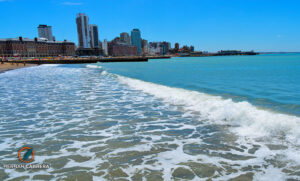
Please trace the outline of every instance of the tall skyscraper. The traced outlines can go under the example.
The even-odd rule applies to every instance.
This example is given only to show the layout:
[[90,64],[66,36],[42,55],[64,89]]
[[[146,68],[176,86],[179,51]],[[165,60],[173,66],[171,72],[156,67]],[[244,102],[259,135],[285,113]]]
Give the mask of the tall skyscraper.
[[177,49],[178,51],[179,47],[179,43],[175,43],[175,49]]
[[52,32],[52,28],[51,26],[43,25],[39,25],[38,30],[39,38],[45,38],[49,40],[49,41],[53,41],[54,40],[53,37]]
[[139,29],[133,29],[131,32],[131,43],[132,45],[137,47],[137,51],[138,55],[140,55],[142,51],[141,50],[141,33]]
[[91,24],[90,26],[89,24],[90,32],[90,43],[92,48],[97,48],[101,47],[99,45],[99,40],[98,27],[97,25]]
[[120,34],[120,41],[125,43],[129,45],[130,45],[130,37],[128,33],[124,32]]
[[78,38],[79,44],[78,42],[79,48],[90,48],[90,41],[89,24],[89,20],[88,16],[87,16],[83,13],[79,13],[77,16],[76,20],[77,26]]

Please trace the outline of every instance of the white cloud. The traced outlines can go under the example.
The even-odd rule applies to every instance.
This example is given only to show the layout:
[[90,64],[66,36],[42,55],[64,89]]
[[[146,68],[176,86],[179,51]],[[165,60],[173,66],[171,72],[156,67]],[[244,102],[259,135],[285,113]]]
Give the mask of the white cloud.
[[[80,2],[65,2],[61,4],[64,4],[62,5],[75,6],[79,6],[84,4]],[[1,1],[2,0],[0,0],[0,1]]]

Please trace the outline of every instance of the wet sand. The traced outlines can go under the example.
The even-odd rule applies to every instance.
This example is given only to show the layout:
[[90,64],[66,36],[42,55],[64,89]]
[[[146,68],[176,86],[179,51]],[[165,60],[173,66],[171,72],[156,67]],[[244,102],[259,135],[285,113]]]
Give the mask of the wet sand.
[[23,63],[15,64],[17,63],[10,64],[12,63],[7,63],[7,62],[2,64],[0,61],[0,73],[2,73],[6,71],[12,70],[20,68],[35,66],[37,65],[35,64],[26,64],[24,65]]

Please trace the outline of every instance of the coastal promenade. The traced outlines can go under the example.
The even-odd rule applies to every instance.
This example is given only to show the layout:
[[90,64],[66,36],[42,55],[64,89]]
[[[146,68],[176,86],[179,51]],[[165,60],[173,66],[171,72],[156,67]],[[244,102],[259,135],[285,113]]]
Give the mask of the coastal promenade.
[[147,62],[149,58],[150,59],[164,59],[171,58],[171,56],[132,56],[128,57],[124,56],[126,57],[100,57],[102,58],[95,57],[75,58],[56,58],[52,57],[46,58],[41,58],[25,59],[13,60],[9,60],[6,62],[12,63],[16,63],[35,64],[81,64],[94,63],[101,62],[105,63],[112,62]]
[[172,58],[169,56],[147,56],[143,57],[141,56],[138,56],[134,57],[106,57],[98,58],[94,57],[78,58],[48,58],[41,58],[25,59],[21,59],[17,60],[9,59],[8,60],[4,62],[0,62],[0,73],[11,70],[26,67],[44,64],[85,64],[101,62],[103,63],[116,62],[147,62],[149,58],[150,59],[163,59]]
[[17,63],[36,64],[84,64],[102,62],[143,62],[148,61],[148,58],[142,57],[118,57],[100,58],[89,57],[87,58],[40,58],[28,59],[10,60],[7,62],[12,63]]

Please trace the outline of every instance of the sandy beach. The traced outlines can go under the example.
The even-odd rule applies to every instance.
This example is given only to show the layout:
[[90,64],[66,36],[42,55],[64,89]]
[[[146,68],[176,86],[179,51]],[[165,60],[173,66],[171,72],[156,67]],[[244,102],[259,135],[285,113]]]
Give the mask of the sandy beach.
[[17,63],[10,64],[12,63],[0,63],[0,73],[2,73],[6,71],[12,70],[20,68],[28,67],[32,66],[36,66],[36,64],[26,64],[24,65],[23,63],[15,64]]

